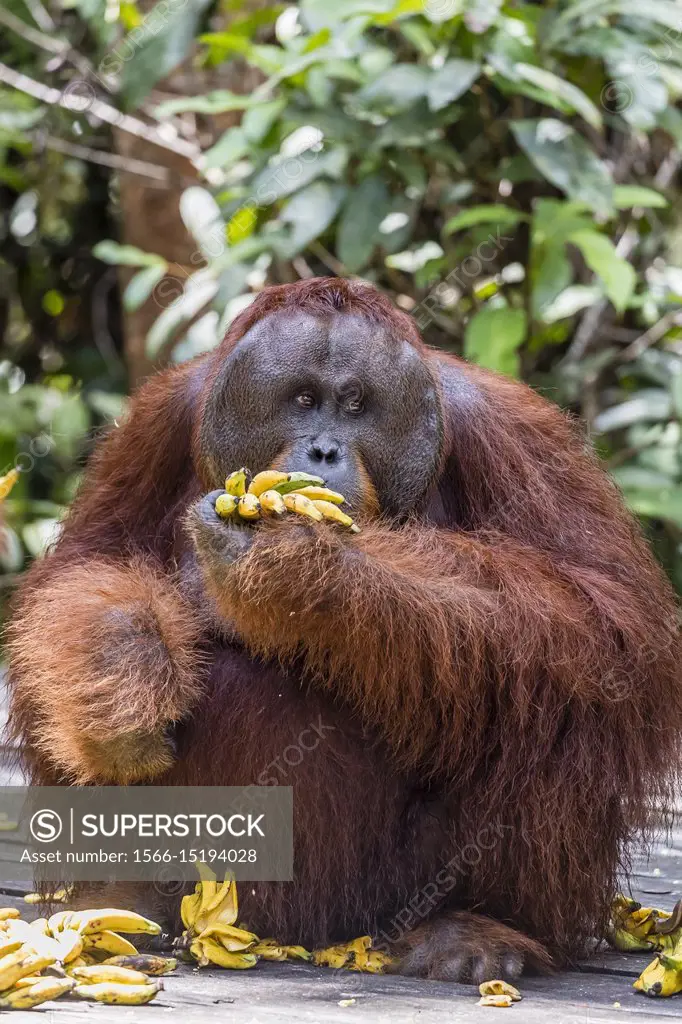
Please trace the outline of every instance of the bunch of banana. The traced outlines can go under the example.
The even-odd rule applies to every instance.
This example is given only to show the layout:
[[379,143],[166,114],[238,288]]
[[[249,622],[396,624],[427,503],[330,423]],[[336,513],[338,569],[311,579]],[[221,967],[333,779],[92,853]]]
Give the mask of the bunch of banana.
[[290,512],[303,516],[317,522],[329,520],[348,528],[352,532],[360,532],[351,517],[339,507],[345,500],[343,495],[326,487],[323,478],[303,472],[286,473],[273,470],[268,470],[252,476],[248,469],[243,468],[230,474],[225,481],[225,493],[219,496],[215,506],[217,514],[224,520],[236,515],[246,520],[257,520],[266,516],[280,517]]
[[648,996],[655,997],[669,997],[682,992],[682,947],[678,956],[668,955],[662,955],[652,961],[633,984],[634,989]]
[[383,973],[387,967],[393,963],[393,958],[389,955],[377,950],[372,950],[372,938],[366,935],[347,943],[313,951],[312,962],[318,966],[325,966],[369,973]]
[[655,908],[643,907],[636,901],[619,893],[614,899],[611,910],[611,918],[607,929],[606,938],[613,947],[622,952],[660,951],[670,953],[682,938],[682,900],[674,909],[672,913]]
[[[130,934],[159,934],[160,926],[137,914],[126,910],[102,909],[79,911],[62,911],[29,923],[21,919],[17,908],[0,909],[0,1008],[28,1009],[68,993],[80,998],[113,1004],[140,1005],[150,1001],[162,987],[159,981],[150,981],[148,974],[160,975],[175,968],[177,961],[139,955],[134,945],[118,933],[115,928]],[[100,963],[105,958],[113,958],[119,963]],[[50,976],[40,976],[46,969]]]
[[228,876],[220,884],[207,864],[198,864],[200,879],[193,893],[184,897],[181,904],[181,915],[186,930],[177,943],[178,947],[189,952],[190,956],[202,966],[212,964],[233,969],[243,969],[255,966],[259,959],[274,961],[298,960],[311,961],[321,966],[344,967],[353,970],[379,974],[391,962],[391,958],[371,948],[371,938],[365,936],[345,945],[310,953],[303,946],[282,944],[273,938],[260,939],[252,932],[237,926],[238,903],[236,882]]
[[19,479],[19,474],[18,470],[14,468],[10,472],[3,476],[0,476],[0,501],[4,500],[9,494]]

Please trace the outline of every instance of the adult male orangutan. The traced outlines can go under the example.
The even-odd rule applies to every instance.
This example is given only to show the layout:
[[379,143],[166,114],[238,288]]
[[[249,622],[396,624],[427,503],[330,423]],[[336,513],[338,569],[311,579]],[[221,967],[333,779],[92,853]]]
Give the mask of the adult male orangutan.
[[[38,783],[285,784],[294,787],[295,882],[242,887],[241,916],[247,927],[286,942],[320,946],[368,932],[391,940],[403,972],[453,980],[515,975],[526,965],[567,962],[603,926],[625,844],[668,798],[682,734],[682,687],[674,596],[613,487],[570,420],[529,388],[424,346],[411,319],[370,286],[339,279],[316,279],[263,290],[214,352],[151,378],[134,397],[128,416],[97,449],[56,549],[27,574],[11,629],[12,722],[33,779]],[[357,536],[327,523],[303,525],[299,517],[255,526],[219,520],[213,503],[227,473],[241,466],[313,471],[346,496],[362,529]],[[281,758],[293,744],[302,756]]]

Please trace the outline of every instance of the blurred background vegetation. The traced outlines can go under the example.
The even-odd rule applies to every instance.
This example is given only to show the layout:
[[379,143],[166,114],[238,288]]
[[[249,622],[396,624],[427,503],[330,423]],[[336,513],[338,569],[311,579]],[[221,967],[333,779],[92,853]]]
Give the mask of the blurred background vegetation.
[[584,419],[588,432],[647,532],[678,589],[682,589],[682,205],[679,188],[682,153],[682,7],[677,0],[558,0],[544,3],[484,0],[306,0],[297,6],[241,0],[0,0],[0,474],[17,465],[21,480],[5,504],[0,563],[0,600],[5,601],[23,567],[49,543],[78,484],[79,473],[97,435],[124,412],[127,393],[156,366],[187,359],[216,345],[229,322],[265,284],[321,274],[357,275],[376,284],[416,318],[427,341],[527,382]]

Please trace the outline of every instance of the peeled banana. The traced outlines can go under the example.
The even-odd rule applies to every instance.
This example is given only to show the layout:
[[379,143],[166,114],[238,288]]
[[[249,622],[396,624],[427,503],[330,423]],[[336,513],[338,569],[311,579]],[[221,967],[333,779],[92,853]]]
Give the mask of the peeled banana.
[[351,517],[338,508],[345,500],[343,495],[326,487],[324,478],[303,472],[284,473],[276,470],[267,470],[252,476],[248,469],[241,468],[228,476],[225,482],[225,492],[216,499],[215,508],[217,515],[224,519],[236,516],[248,521],[254,521],[265,517],[282,516],[289,511],[317,522],[324,520],[335,522],[353,532],[360,532]]

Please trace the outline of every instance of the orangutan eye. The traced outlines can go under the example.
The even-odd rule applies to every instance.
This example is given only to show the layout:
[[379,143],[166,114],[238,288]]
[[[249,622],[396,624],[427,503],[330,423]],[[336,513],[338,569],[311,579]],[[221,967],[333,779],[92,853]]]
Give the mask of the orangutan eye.
[[313,409],[316,405],[316,401],[314,395],[309,392],[302,392],[296,396],[295,401],[298,406],[303,409]]

